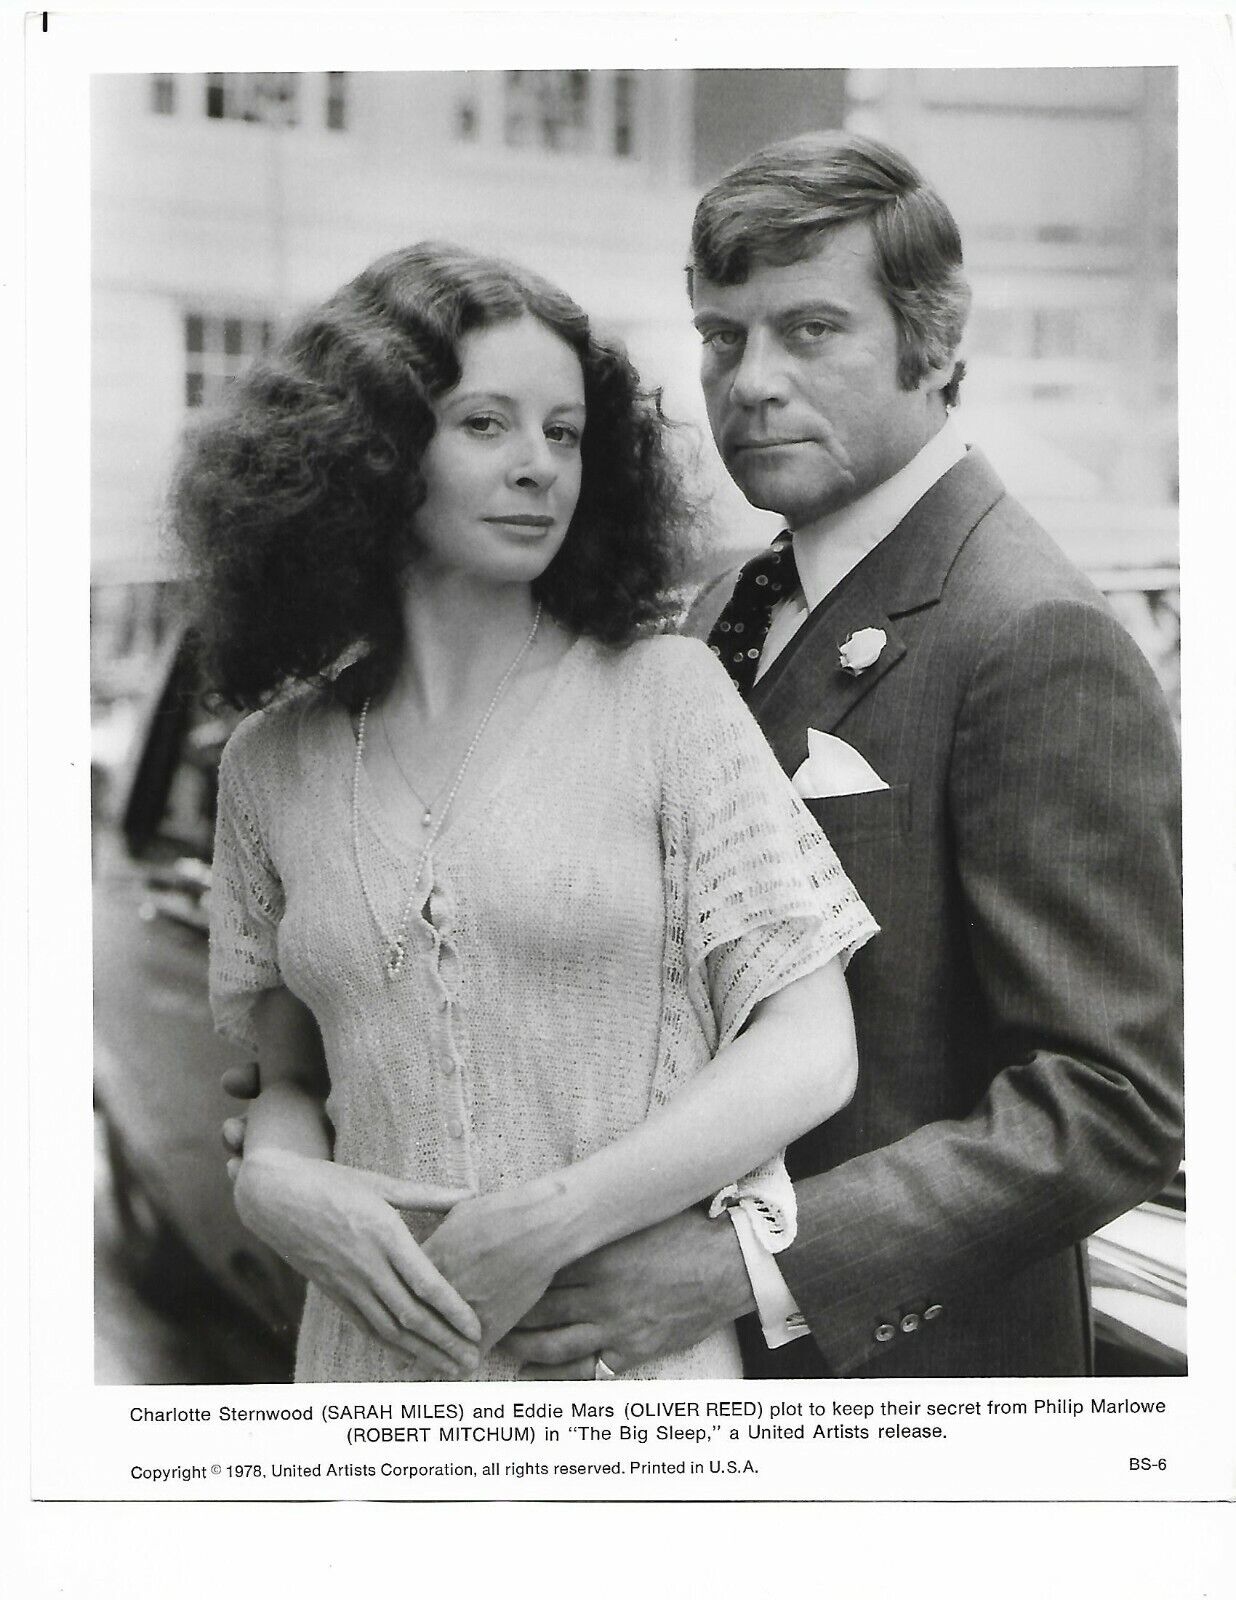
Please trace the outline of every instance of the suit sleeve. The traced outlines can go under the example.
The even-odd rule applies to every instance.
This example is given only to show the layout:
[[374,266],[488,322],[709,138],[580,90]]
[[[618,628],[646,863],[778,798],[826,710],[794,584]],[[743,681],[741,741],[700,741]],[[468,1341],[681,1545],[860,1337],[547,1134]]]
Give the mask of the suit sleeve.
[[980,650],[955,729],[949,800],[957,874],[992,1051],[987,1090],[969,1117],[926,1124],[902,1139],[798,1184],[799,1241],[778,1260],[831,1371],[846,1376],[879,1354],[872,1330],[903,1309],[972,1295],[1084,1237],[1160,1189],[1179,1163],[1182,1131],[1182,957],[1178,748],[1162,695],[1137,647],[1105,610],[1079,601],[1052,601],[1012,618]]

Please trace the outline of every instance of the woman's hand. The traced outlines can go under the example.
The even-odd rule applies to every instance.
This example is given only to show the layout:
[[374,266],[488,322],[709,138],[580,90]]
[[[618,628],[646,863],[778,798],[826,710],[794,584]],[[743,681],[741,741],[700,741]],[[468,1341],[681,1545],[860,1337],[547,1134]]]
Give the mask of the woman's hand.
[[466,1193],[409,1182],[280,1149],[265,1148],[243,1159],[235,1183],[235,1202],[242,1221],[299,1272],[313,1281],[357,1326],[404,1359],[416,1361],[422,1375],[467,1378],[477,1365],[482,1325],[476,1314],[421,1250],[396,1208],[438,1211],[459,1203]]
[[481,1348],[487,1350],[508,1332],[543,1295],[555,1274],[572,1256],[561,1199],[562,1181],[552,1176],[510,1190],[467,1199],[456,1205],[423,1244],[424,1254],[455,1287],[479,1316],[482,1327]]

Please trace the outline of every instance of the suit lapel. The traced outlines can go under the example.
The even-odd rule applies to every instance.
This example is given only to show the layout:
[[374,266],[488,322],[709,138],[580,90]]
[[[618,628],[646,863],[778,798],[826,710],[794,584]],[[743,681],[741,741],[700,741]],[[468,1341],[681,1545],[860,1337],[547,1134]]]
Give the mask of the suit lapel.
[[[894,619],[938,603],[951,567],[974,526],[1006,491],[980,452],[972,449],[921,498],[893,532],[872,551],[813,612],[747,698],[782,766],[791,773],[807,758],[806,728],[829,732],[904,658],[908,646]],[[839,647],[851,634],[865,628],[881,628],[888,639],[876,663],[855,677],[839,665]]]
[[[807,758],[806,733],[808,725],[827,733],[905,656],[906,644],[869,584],[860,578],[846,581],[812,613],[787,648],[751,691],[747,701],[784,768],[792,773]],[[882,628],[888,639],[876,662],[856,676],[842,670],[839,653],[841,644],[853,633],[865,628]]]

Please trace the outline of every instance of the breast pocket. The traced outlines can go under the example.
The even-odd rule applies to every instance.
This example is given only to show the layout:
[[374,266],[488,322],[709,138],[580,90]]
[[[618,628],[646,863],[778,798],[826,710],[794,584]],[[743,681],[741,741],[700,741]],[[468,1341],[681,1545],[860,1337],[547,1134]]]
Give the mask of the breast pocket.
[[911,785],[897,784],[885,789],[863,793],[806,799],[804,803],[839,853],[845,844],[884,841],[891,844],[909,831],[911,823]]

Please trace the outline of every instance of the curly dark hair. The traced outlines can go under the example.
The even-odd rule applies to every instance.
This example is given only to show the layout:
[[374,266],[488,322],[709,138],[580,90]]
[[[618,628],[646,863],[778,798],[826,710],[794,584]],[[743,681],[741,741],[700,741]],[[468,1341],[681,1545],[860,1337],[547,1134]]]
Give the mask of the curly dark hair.
[[167,505],[171,531],[188,553],[193,581],[193,609],[208,683],[224,700],[241,707],[258,706],[292,683],[324,682],[350,651],[360,658],[341,681],[350,701],[388,685],[404,645],[399,589],[417,550],[414,520],[426,492],[420,464],[435,427],[433,402],[460,382],[459,340],[473,330],[528,315],[536,318],[577,352],[583,370],[586,411],[580,496],[566,541],[532,588],[549,613],[568,627],[617,646],[664,623],[678,605],[675,591],[694,510],[669,449],[659,392],[646,392],[621,346],[598,337],[576,302],[531,271],[448,244],[429,242],[387,254],[299,321],[274,352],[253,365],[186,437]]

